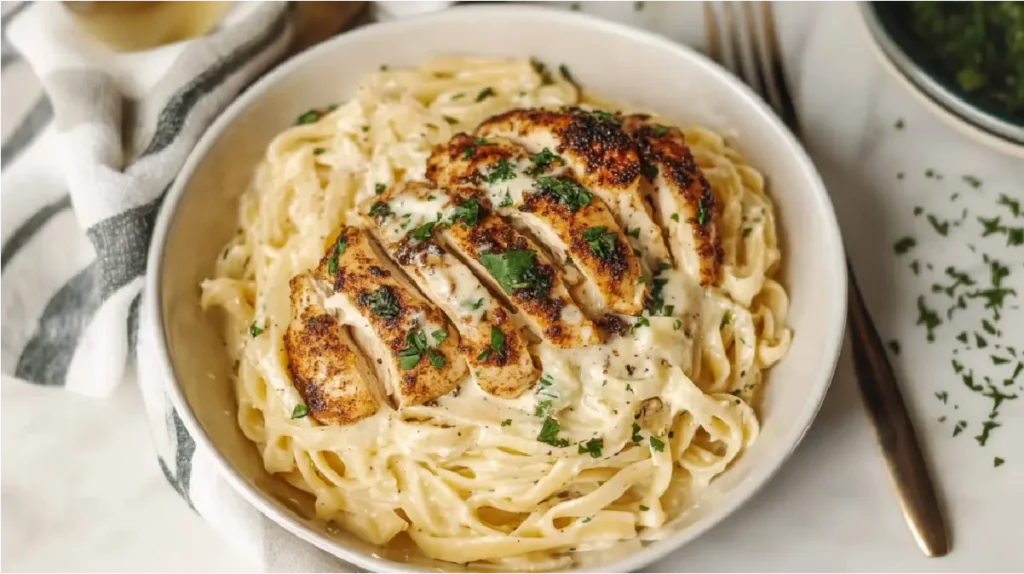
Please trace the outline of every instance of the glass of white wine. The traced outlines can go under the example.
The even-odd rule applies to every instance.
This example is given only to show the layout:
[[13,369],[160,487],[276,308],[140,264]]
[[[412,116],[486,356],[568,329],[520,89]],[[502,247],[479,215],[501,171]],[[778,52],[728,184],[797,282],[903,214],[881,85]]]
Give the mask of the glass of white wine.
[[124,52],[138,51],[176,42],[203,35],[213,29],[233,2],[223,1],[197,2],[175,1],[127,1],[123,2],[103,1],[79,1],[63,3],[85,30],[113,50]]

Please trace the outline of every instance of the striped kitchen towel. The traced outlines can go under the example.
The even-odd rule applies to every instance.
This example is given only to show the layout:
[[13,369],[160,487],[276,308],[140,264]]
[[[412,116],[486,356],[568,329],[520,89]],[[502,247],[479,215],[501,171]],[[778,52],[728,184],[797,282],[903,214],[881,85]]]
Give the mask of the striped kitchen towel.
[[2,21],[3,133],[2,164],[2,367],[5,374],[39,384],[61,386],[89,395],[107,395],[122,379],[135,345],[136,317],[152,225],[163,196],[186,157],[208,125],[244,87],[283,55],[291,36],[290,6],[284,2],[236,4],[209,35],[143,52],[115,53],[84,33],[62,3],[5,3]]
[[[196,444],[172,406],[159,371],[147,367],[155,333],[137,320],[150,235],[162,198],[206,127],[245,87],[284,56],[299,21],[295,2],[235,3],[212,32],[202,37],[142,52],[114,53],[83,32],[61,3],[2,2],[2,173],[0,177],[0,225],[2,254],[0,363],[4,373],[31,383],[58,387],[93,396],[108,395],[123,378],[138,378],[158,462],[169,483],[212,528],[267,571],[353,571],[352,567],[314,548],[271,521],[241,497],[218,472],[211,454]],[[137,374],[128,368],[138,345]]]
[[283,56],[292,36],[294,8],[283,2],[235,4],[213,32],[203,37],[144,52],[117,55],[82,33],[61,3],[4,3],[2,20],[3,134],[0,215],[2,219],[2,367],[5,375],[96,396],[108,394],[127,374],[139,331],[138,375],[158,463],[170,484],[183,499],[235,548],[268,571],[351,571],[350,567],[286,532],[241,498],[216,470],[209,453],[198,447],[170,403],[160,374],[145,368],[147,329],[137,331],[136,318],[152,225],[163,196],[205,128],[249,83]]

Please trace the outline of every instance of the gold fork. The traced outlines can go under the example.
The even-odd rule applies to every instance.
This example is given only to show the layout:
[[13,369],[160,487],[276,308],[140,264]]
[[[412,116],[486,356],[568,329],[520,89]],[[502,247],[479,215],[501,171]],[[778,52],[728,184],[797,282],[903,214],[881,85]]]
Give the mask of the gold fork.
[[[856,376],[865,406],[873,426],[890,481],[904,516],[918,544],[926,556],[945,556],[950,551],[947,531],[921,449],[881,339],[869,315],[847,257],[849,303],[848,308],[848,325],[853,351]],[[709,56],[732,71],[768,103],[792,131],[799,137],[799,125],[784,75],[781,52],[775,29],[772,4],[768,2],[741,2],[746,35],[741,27],[734,2],[721,2],[724,28],[720,27],[715,3],[704,1],[705,29]],[[720,33],[722,29],[730,41],[727,55]]]

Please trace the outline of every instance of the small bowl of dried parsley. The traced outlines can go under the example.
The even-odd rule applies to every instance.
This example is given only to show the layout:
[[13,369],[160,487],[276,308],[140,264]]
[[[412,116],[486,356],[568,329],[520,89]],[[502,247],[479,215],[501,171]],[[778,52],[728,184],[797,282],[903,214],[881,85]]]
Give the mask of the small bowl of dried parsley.
[[932,110],[990,144],[1016,155],[1024,155],[1024,2],[1006,1],[980,2],[927,2],[863,2],[860,6],[864,22],[884,63],[905,85],[924,99]]

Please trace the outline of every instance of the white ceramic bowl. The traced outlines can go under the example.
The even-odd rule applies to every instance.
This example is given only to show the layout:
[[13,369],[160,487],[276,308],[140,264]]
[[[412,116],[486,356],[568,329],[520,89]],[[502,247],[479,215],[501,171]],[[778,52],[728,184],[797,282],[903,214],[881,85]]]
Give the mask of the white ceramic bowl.
[[606,96],[651,107],[684,124],[697,123],[735,134],[738,147],[766,176],[777,207],[785,263],[780,277],[793,299],[788,320],[796,335],[789,356],[772,370],[762,408],[762,436],[704,494],[697,505],[667,527],[665,538],[641,547],[626,543],[605,552],[580,555],[580,569],[623,572],[639,568],[686,544],[731,513],[763,485],[791,453],[811,423],[829,386],[844,332],[846,284],[843,248],[832,206],[816,170],[794,137],[756,96],[730,74],[692,50],[646,32],[575,13],[509,5],[459,8],[410,20],[370,26],[323,43],[278,68],[250,88],[213,124],[190,156],[167,197],[159,215],[149,261],[144,323],[156,330],[158,365],[173,383],[169,392],[184,422],[200,447],[210,450],[230,484],[271,519],[310,543],[371,571],[397,571],[430,568],[459,571],[464,568],[368,545],[343,532],[328,531],[313,521],[310,499],[265,472],[256,449],[235,426],[235,402],[219,326],[199,309],[199,282],[210,274],[219,249],[235,231],[236,202],[267,143],[303,110],[348,99],[360,79],[382,65],[414,65],[431,56],[456,54],[513,57],[535,56],[549,63],[567,63],[581,84]]

